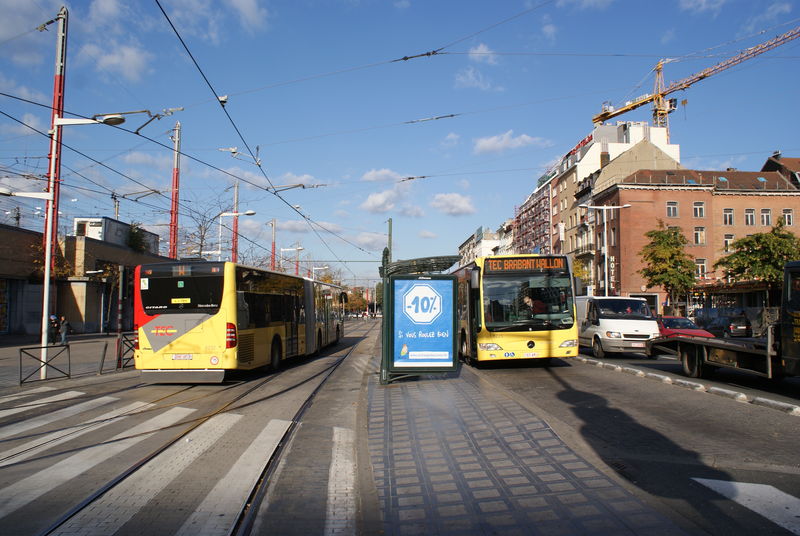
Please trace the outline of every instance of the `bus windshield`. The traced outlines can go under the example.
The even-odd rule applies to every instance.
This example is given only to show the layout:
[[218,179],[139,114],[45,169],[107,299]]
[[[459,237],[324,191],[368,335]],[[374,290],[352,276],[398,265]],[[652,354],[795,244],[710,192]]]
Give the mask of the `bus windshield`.
[[486,275],[483,280],[483,303],[486,328],[490,331],[522,331],[572,328],[574,323],[573,312],[573,297],[570,277],[564,274],[523,274],[516,273],[503,275]]
[[141,269],[139,287],[142,305],[145,313],[151,315],[170,313],[201,313],[214,314],[219,311],[223,292],[223,263],[205,263],[207,264],[165,265],[144,265]]

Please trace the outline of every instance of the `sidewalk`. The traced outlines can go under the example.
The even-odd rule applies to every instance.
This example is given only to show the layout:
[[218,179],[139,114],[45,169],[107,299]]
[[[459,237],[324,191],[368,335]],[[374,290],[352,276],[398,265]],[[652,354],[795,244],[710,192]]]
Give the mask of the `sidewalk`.
[[685,533],[668,518],[651,508],[573,451],[542,418],[516,401],[510,394],[481,378],[468,367],[462,366],[458,372],[445,378],[431,376],[382,386],[376,373],[381,358],[373,357],[368,386],[368,441],[371,464],[383,519],[383,533],[389,535],[431,534],[444,535],[526,535],[623,534],[672,535]]

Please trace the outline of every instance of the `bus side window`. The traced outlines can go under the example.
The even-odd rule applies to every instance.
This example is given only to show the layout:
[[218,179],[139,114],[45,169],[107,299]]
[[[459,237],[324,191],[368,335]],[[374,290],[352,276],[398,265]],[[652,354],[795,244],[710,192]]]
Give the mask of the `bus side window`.
[[245,298],[245,292],[237,291],[237,328],[240,330],[249,328],[250,323],[250,312],[249,307]]

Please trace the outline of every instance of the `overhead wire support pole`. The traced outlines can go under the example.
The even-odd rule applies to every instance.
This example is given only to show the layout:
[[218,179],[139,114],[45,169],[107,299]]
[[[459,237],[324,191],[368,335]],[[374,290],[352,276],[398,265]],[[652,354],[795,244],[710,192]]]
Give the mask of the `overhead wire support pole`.
[[179,188],[180,173],[181,135],[181,123],[177,121],[173,131],[172,140],[174,144],[173,174],[172,183],[169,234],[169,252],[168,256],[173,259],[177,259],[178,229]]

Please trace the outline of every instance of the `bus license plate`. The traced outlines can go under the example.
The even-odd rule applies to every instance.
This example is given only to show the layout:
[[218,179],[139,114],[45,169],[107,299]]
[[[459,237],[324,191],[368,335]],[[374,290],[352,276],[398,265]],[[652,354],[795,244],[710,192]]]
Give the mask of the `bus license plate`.
[[172,358],[174,359],[172,360],[192,360],[193,358],[193,354],[173,354]]
[[534,358],[539,356],[539,354],[535,352],[529,352],[531,353],[526,353],[525,352],[524,357],[529,358]]

